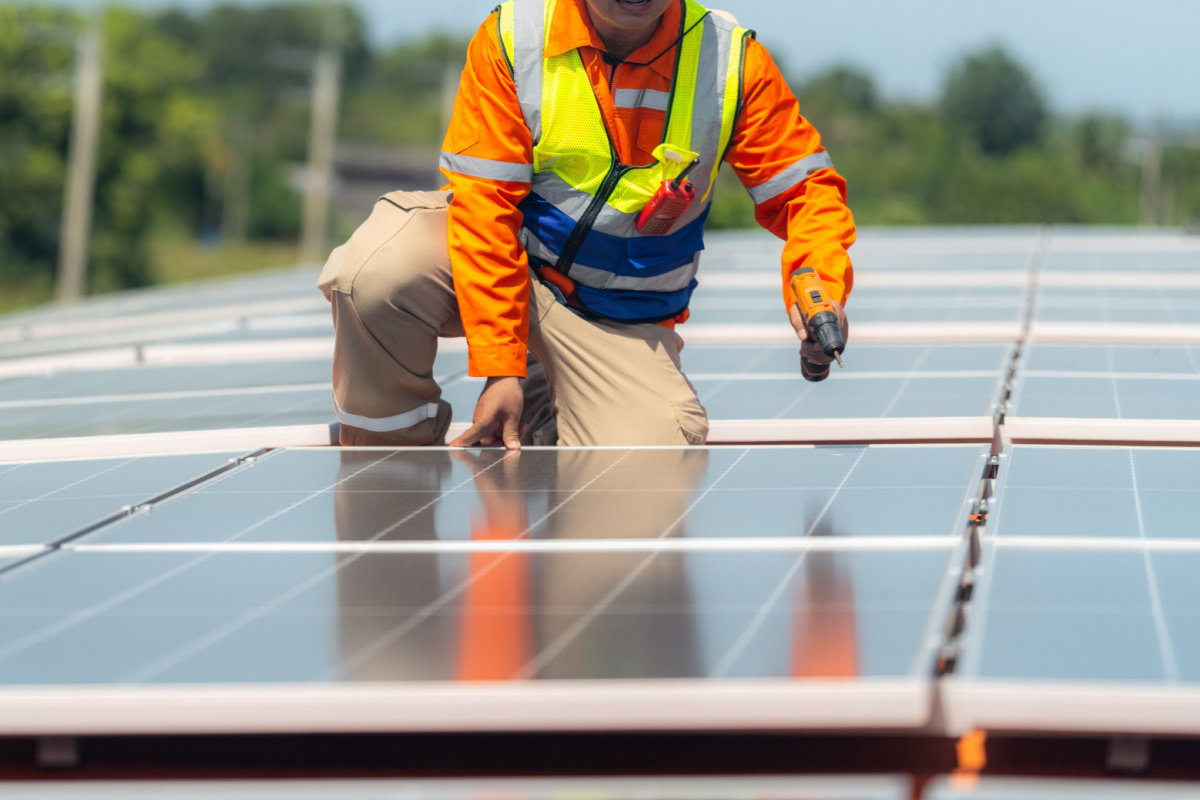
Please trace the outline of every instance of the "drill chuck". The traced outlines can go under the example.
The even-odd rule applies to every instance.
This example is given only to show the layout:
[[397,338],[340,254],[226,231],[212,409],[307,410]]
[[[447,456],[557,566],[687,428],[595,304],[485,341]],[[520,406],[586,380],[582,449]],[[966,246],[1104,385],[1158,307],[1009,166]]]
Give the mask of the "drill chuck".
[[840,356],[846,345],[836,315],[830,312],[822,312],[815,315],[808,323],[809,330],[826,356],[835,358],[840,362]]

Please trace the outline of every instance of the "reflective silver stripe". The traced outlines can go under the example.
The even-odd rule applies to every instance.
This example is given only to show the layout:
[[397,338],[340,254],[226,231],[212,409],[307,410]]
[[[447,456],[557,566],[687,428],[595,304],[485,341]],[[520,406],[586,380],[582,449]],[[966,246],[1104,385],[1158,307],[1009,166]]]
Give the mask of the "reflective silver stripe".
[[485,179],[528,183],[532,181],[533,169],[532,164],[518,164],[456,154],[442,150],[439,161],[439,167],[455,173]]
[[533,135],[534,145],[540,141],[544,46],[546,25],[545,0],[514,0],[514,45],[513,68],[517,95],[526,123]]
[[666,112],[668,108],[670,93],[644,88],[642,89],[619,89],[615,92],[614,103],[617,108],[647,108]]
[[534,175],[532,190],[537,194],[576,221],[580,220],[593,199],[592,195],[587,194],[572,187],[564,180],[554,172],[546,171]]
[[643,278],[635,276],[620,276],[610,271],[586,266],[576,263],[571,267],[570,276],[579,283],[590,288],[603,289],[668,292],[685,288],[696,275],[699,259],[697,254],[693,261],[664,274]]
[[[721,158],[720,137],[724,103],[724,79],[727,71],[730,33],[718,27],[712,15],[706,15],[702,25],[702,34],[692,122],[691,149],[701,154],[702,162],[688,175],[694,186],[697,198],[704,198],[708,192],[714,170],[714,163]],[[682,218],[676,222],[676,229],[691,220]],[[697,208],[702,203],[693,203],[693,209]]]
[[344,411],[338,404],[335,397],[334,402],[335,415],[339,422],[353,427],[373,432],[390,432],[414,426],[426,420],[436,418],[438,411],[438,403],[431,403],[420,406],[410,411],[384,418],[374,418],[357,415]]
[[551,265],[557,264],[557,255],[552,251],[535,236],[526,229],[521,229],[521,237],[526,248],[527,254],[531,256],[539,259]]
[[[611,271],[583,265],[576,263],[571,267],[570,276],[580,284],[591,288],[600,289],[655,291],[666,292],[685,288],[696,275],[700,256],[698,252],[692,262],[660,275],[644,278],[633,276],[620,276]],[[557,264],[557,256],[544,244],[527,230],[522,229],[522,238],[528,254],[553,266]]]
[[834,167],[828,152],[822,151],[802,158],[772,178],[761,184],[747,190],[756,205],[767,201],[781,194],[806,180],[812,173],[822,169]]

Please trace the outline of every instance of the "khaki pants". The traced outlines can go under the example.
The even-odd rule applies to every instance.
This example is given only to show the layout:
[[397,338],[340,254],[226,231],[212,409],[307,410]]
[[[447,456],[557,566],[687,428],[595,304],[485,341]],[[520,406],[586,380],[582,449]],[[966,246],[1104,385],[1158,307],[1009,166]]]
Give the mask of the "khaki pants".
[[[452,413],[432,375],[438,337],[463,337],[447,247],[448,193],[394,192],[379,201],[371,215],[346,244],[333,251],[318,284],[332,302],[336,333],[332,378],[343,444],[419,445],[444,443]],[[526,380],[526,421],[535,429],[551,412],[557,421],[558,443],[567,446],[619,445],[642,446],[703,444],[707,435],[707,418],[693,387],[680,371],[681,338],[673,331],[655,324],[624,324],[585,320],[560,303],[532,276],[529,348],[543,369],[548,392],[539,403],[538,369]]]

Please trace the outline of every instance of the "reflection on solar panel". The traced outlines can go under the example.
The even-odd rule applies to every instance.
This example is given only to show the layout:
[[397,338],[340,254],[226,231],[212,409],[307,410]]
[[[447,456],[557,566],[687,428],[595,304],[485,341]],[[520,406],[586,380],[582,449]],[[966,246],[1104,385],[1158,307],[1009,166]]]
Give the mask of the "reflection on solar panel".
[[652,550],[671,545],[663,539],[704,540],[680,546],[714,549],[764,546],[774,550],[807,537],[815,547],[831,539],[901,537],[940,538],[939,547],[962,535],[973,490],[987,456],[985,447],[966,445],[934,447],[834,447],[629,450],[524,450],[517,458],[498,451],[300,449],[274,454],[155,510],[92,535],[84,546],[139,543],[188,547],[193,543],[405,543],[409,551],[461,551],[464,546],[481,547],[475,517],[487,514],[496,491],[505,492],[505,511],[526,524],[492,545],[518,539],[559,541],[565,549],[649,549],[636,540],[655,539]]
[[760,777],[754,776],[665,778],[644,776],[636,778],[498,778],[455,780],[409,780],[211,781],[184,783],[145,781],[130,783],[94,783],[74,780],[68,784],[40,783],[35,787],[17,783],[0,783],[0,793],[11,800],[73,800],[80,797],[92,800],[330,800],[483,800],[490,797],[505,800],[557,800],[586,797],[596,800],[708,800],[908,800],[910,783],[906,778],[882,776],[837,777]]
[[984,541],[982,561],[988,565],[978,586],[962,648],[964,662],[947,690],[947,712],[962,727],[1200,732],[1200,650],[1196,627],[1200,606],[1195,575],[1200,565],[1200,533],[1190,518],[1200,487],[1193,478],[1200,468],[1200,451],[1190,449],[1050,448],[1015,445],[998,481],[994,516]]

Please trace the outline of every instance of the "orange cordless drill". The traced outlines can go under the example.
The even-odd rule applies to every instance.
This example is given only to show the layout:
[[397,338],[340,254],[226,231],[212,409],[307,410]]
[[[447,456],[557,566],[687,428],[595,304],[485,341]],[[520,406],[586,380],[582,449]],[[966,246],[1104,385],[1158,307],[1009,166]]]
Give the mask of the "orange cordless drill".
[[[811,267],[801,267],[791,274],[790,283],[798,302],[801,314],[810,337],[821,348],[825,355],[835,359],[840,367],[844,367],[841,356],[846,344],[836,313],[820,277]],[[807,381],[820,382],[829,376],[829,364],[816,364],[802,356],[801,361],[802,373]]]

